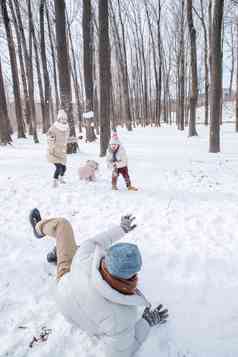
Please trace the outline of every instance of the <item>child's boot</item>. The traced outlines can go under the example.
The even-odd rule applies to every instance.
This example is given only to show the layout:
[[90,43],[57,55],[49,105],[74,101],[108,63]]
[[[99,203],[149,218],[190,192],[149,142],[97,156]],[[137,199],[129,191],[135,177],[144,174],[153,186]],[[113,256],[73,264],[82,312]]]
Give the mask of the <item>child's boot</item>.
[[115,184],[112,185],[112,190],[118,190],[117,185]]
[[128,191],[138,191],[138,188],[135,187],[131,185],[128,186]]

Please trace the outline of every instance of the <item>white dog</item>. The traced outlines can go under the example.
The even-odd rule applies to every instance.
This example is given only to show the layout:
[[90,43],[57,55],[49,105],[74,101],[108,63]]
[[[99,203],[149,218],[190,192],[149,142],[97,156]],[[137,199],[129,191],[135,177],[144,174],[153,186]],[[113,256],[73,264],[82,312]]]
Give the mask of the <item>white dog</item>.
[[96,161],[92,160],[87,160],[84,166],[81,166],[79,169],[79,174],[80,180],[85,179],[83,180],[90,181],[94,181],[96,180],[95,171],[97,171],[99,167],[99,165]]

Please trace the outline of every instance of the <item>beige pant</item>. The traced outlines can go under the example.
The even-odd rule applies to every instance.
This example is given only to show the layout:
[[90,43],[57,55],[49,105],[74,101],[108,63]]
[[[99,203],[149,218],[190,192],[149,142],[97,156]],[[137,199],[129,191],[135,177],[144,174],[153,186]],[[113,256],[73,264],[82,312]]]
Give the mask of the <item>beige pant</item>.
[[58,280],[66,273],[70,271],[73,258],[76,252],[77,248],[72,227],[70,223],[66,219],[62,218],[54,218],[42,220],[37,223],[36,227],[37,233],[46,235],[50,236],[56,239],[57,264],[57,278]]

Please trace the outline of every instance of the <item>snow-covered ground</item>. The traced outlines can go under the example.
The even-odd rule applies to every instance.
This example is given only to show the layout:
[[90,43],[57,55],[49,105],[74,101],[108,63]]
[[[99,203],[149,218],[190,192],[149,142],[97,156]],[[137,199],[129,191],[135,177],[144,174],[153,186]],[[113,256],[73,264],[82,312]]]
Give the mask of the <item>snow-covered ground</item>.
[[[54,279],[54,268],[47,265],[45,255],[53,246],[53,241],[34,239],[28,220],[29,211],[34,207],[38,207],[44,216],[64,216],[72,222],[78,243],[105,229],[110,225],[119,222],[121,214],[132,213],[137,217],[138,227],[125,238],[137,243],[142,251],[144,264],[140,277],[140,287],[153,304],[163,303],[169,310],[170,318],[167,325],[154,329],[137,357],[238,357],[238,258],[238,203],[238,136],[234,132],[234,124],[225,124],[222,128],[222,154],[208,154],[208,128],[198,127],[199,137],[187,138],[187,132],[178,132],[175,128],[165,127],[160,129],[148,128],[137,128],[132,133],[119,128],[119,135],[129,154],[129,170],[133,183],[139,188],[139,192],[127,192],[123,180],[119,181],[120,190],[116,192],[111,191],[110,174],[106,167],[104,158],[98,158],[99,144],[80,144],[80,153],[68,157],[67,184],[56,189],[52,188],[53,165],[46,162],[46,142],[42,135],[40,145],[33,145],[31,139],[14,141],[13,147],[0,147],[0,356],[21,357],[25,356],[42,357],[103,357],[101,345],[88,338],[85,333],[70,326],[58,312],[51,293]],[[77,173],[79,165],[89,158],[100,162],[100,170],[95,184],[79,181]],[[47,342],[36,344],[30,350],[29,345],[33,335],[38,336],[43,325],[52,330]]]

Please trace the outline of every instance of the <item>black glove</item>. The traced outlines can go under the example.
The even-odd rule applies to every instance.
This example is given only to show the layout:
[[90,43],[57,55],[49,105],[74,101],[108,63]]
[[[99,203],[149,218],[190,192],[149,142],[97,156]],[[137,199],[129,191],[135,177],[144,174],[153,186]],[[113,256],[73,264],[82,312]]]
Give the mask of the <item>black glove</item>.
[[142,316],[149,324],[151,327],[156,325],[163,324],[167,322],[168,315],[168,311],[167,309],[161,310],[163,306],[163,305],[160,304],[158,307],[153,310],[150,310],[150,308],[146,307]]
[[122,229],[123,229],[125,233],[127,233],[132,230],[136,227],[136,224],[132,224],[132,223],[135,218],[134,216],[133,218],[131,214],[128,215],[126,215],[121,217],[121,221],[120,225]]

